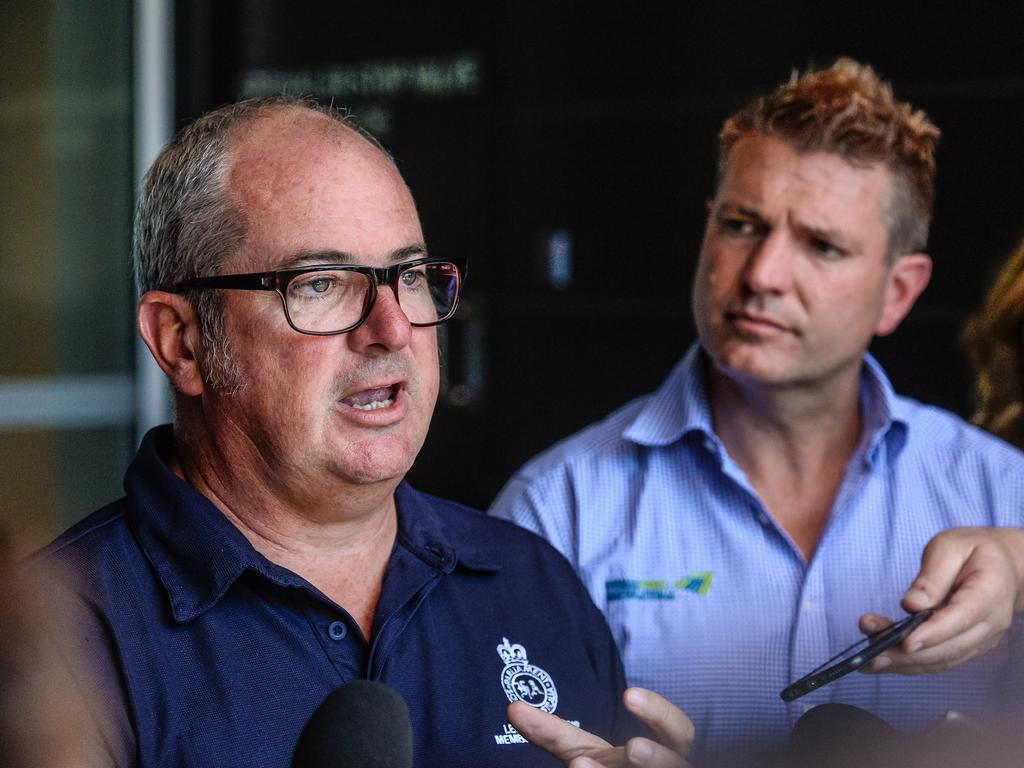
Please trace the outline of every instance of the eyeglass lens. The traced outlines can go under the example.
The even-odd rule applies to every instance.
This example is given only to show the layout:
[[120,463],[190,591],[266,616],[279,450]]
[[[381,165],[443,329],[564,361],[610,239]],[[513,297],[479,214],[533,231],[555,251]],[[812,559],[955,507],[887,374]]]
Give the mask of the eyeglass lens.
[[[353,326],[364,316],[372,289],[372,277],[357,271],[340,269],[307,272],[294,278],[288,285],[286,296],[288,313],[293,324],[301,330],[322,333],[336,332]],[[452,312],[458,293],[459,277],[456,265],[449,263],[429,263],[415,266],[400,272],[395,282],[395,289],[398,302],[410,322],[415,325],[430,325],[446,318]]]

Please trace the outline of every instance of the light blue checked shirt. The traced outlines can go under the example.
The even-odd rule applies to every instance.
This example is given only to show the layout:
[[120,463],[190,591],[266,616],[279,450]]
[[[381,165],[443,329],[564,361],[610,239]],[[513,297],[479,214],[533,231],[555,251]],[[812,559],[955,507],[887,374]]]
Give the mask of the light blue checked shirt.
[[896,396],[877,361],[866,355],[861,384],[864,436],[848,467],[819,546],[809,565],[772,517],[714,432],[704,382],[705,356],[695,345],[656,392],[638,399],[527,463],[501,492],[490,511],[546,536],[571,562],[606,616],[623,656],[629,682],[659,691],[683,709],[696,725],[698,755],[778,744],[809,706],[837,701],[862,707],[902,728],[924,728],[952,709],[977,718],[1024,707],[1024,635],[1020,620],[997,650],[949,672],[921,677],[852,674],[788,705],[778,697],[782,689],[861,637],[856,622],[865,611],[902,617],[899,600],[917,572],[923,547],[940,530],[956,526],[1024,526],[1024,454],[945,411]]

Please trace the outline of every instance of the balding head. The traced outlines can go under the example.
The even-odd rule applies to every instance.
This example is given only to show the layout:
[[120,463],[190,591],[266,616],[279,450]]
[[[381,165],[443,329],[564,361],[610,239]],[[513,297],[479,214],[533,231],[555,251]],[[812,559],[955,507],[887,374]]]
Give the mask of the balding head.
[[[310,100],[286,97],[253,98],[216,109],[183,128],[159,154],[144,178],[136,213],[133,252],[135,276],[140,293],[152,290],[169,290],[188,278],[219,273],[224,263],[240,248],[246,239],[248,215],[231,191],[232,169],[239,154],[255,137],[269,131],[308,131],[310,135],[341,142],[357,142],[394,166],[390,156],[371,135],[351,121],[345,113]],[[187,294],[198,315],[211,384],[227,391],[240,386],[224,337],[220,295],[215,290]]]
[[166,290],[190,277],[214,273],[245,237],[243,214],[233,206],[228,190],[229,172],[238,150],[250,137],[272,125],[279,131],[301,130],[340,141],[362,141],[391,161],[391,157],[373,137],[349,119],[342,111],[308,100],[275,97],[250,99],[216,109],[182,129],[158,156],[145,176],[137,209],[133,255],[139,291]]

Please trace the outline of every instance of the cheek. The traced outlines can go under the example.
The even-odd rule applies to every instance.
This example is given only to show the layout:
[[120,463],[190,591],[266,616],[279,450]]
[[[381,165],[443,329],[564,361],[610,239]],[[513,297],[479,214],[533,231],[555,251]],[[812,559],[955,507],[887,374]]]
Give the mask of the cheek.
[[735,277],[726,260],[717,257],[713,252],[705,257],[700,264],[697,275],[696,294],[704,306],[714,306],[722,303],[731,291],[735,281]]
[[331,373],[330,367],[325,363],[333,357],[331,349],[325,341],[334,337],[301,337],[297,339],[287,339],[286,343],[279,345],[267,358],[265,363],[286,386],[302,387],[307,381],[314,381],[323,376]]
[[843,281],[835,281],[827,292],[823,291],[817,297],[818,305],[840,313],[845,311],[849,314],[866,319],[877,311],[884,302],[885,291],[884,285],[876,281],[868,281],[853,278]]
[[437,396],[440,380],[440,361],[435,329],[422,329],[431,333],[422,339],[415,339],[412,344],[416,367],[416,375],[424,396],[429,399],[432,406]]
[[714,269],[709,269],[705,279],[707,292],[710,296],[714,296],[720,293],[722,286],[725,281],[722,279],[721,272]]
[[405,351],[409,362],[409,394],[413,400],[414,407],[417,417],[429,420],[433,412],[440,386],[440,365],[436,329],[432,328],[414,329],[409,345]]
[[298,344],[291,342],[262,350],[245,361],[243,369],[266,420],[278,423],[298,423],[308,418],[310,409],[322,411],[325,393],[331,392],[332,370],[324,361],[330,359],[329,352],[318,344]]

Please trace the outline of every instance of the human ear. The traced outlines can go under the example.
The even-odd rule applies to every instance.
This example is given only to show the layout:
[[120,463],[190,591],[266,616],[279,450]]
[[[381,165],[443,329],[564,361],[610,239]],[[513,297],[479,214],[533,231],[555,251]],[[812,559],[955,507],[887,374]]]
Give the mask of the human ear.
[[918,297],[929,283],[932,271],[932,261],[925,253],[913,253],[899,256],[890,269],[888,274],[884,304],[876,322],[875,334],[879,336],[888,335],[895,330],[910,310]]
[[190,302],[181,295],[160,291],[149,291],[142,296],[139,302],[137,313],[138,326],[141,337],[159,366],[171,381],[178,392],[188,396],[199,396],[203,390],[203,379],[195,356],[196,342],[199,333],[197,316]]

